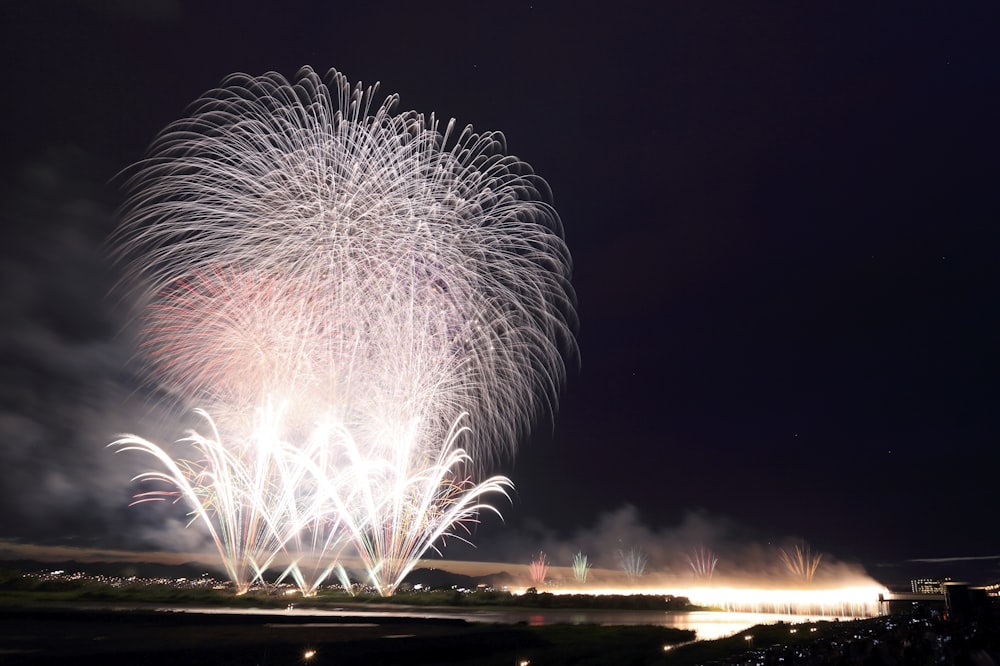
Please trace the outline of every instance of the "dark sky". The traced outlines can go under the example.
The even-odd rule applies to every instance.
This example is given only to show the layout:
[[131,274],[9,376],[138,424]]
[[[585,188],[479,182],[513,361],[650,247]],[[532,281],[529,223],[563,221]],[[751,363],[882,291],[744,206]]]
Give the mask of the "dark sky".
[[518,489],[505,526],[489,520],[477,536],[483,557],[529,558],[529,549],[606,528],[624,542],[686,534],[700,540],[801,538],[837,559],[875,564],[915,557],[1000,556],[997,479],[1000,456],[1000,311],[997,307],[1000,150],[1000,11],[991,3],[638,3],[618,2],[402,3],[13,0],[0,9],[5,70],[3,117],[0,379],[0,538],[96,545],[155,545],[162,518],[128,508],[128,466],[103,448],[118,432],[165,426],[139,390],[122,303],[107,295],[118,276],[103,247],[122,195],[113,175],[142,157],[151,138],[231,71],[291,75],[304,63],[401,94],[402,106],[505,132],[510,149],[550,183],[574,260],[581,362],[572,369],[554,425],[543,422],[506,469]]

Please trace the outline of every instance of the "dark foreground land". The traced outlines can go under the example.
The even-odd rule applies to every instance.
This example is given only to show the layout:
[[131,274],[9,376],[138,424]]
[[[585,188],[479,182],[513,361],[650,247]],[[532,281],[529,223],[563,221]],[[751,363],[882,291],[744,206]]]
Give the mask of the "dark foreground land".
[[693,632],[660,627],[630,627],[497,625],[469,623],[459,619],[287,617],[279,615],[208,615],[146,611],[118,611],[102,609],[19,608],[0,608],[0,664],[214,664],[405,664],[508,665],[529,662],[533,664],[645,664],[663,660],[663,646],[692,640]]
[[939,617],[891,616],[863,620],[758,626],[725,639],[690,643],[691,632],[660,627],[543,626],[474,624],[459,619],[302,617],[274,615],[206,615],[145,610],[77,609],[49,607],[0,608],[0,664],[213,664],[378,664],[533,665],[657,664],[667,666],[702,664],[788,665],[793,664],[1000,664],[1000,627],[985,618],[946,620]]
[[937,617],[891,616],[862,620],[757,626],[725,639],[690,643],[690,632],[662,627],[601,627],[589,625],[526,626],[478,624],[456,619],[341,617],[296,617],[276,615],[210,615],[134,610],[9,607],[0,609],[0,664],[263,664],[454,664],[458,665],[655,664],[667,666],[710,665],[871,664],[1000,664],[1000,626],[981,618],[958,621]]
[[760,625],[724,639],[694,643],[671,650],[665,664],[673,666],[701,664],[708,666],[781,666],[804,665],[899,666],[934,666],[939,665],[1000,666],[1000,625],[991,618],[969,618],[949,619],[908,614],[842,622]]

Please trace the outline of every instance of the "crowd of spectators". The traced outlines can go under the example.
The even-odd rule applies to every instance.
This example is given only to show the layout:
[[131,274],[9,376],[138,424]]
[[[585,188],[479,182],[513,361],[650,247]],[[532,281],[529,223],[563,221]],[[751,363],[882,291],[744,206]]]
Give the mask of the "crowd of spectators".
[[885,616],[861,623],[849,622],[840,623],[835,630],[810,643],[795,645],[776,645],[749,651],[732,659],[715,663],[720,666],[779,666],[823,664],[854,666],[930,666],[947,665],[970,666],[1000,666],[1000,614],[995,603],[968,614],[928,613]]

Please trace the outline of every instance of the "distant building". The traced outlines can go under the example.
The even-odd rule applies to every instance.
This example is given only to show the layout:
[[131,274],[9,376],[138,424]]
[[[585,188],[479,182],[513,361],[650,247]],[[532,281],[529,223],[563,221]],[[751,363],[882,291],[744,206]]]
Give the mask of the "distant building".
[[950,582],[950,578],[941,579],[921,578],[911,580],[911,591],[915,594],[944,594],[944,584]]

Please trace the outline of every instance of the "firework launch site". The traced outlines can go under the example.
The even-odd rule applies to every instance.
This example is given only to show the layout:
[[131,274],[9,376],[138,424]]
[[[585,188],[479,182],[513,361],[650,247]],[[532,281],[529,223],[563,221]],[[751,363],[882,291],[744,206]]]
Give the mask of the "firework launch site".
[[292,586],[233,595],[231,583],[210,578],[146,579],[91,575],[56,570],[28,575],[7,571],[0,582],[0,649],[6,664],[63,664],[69,657],[107,664],[333,663],[482,664],[587,664],[886,663],[888,658],[902,659],[896,663],[924,663],[912,659],[936,659],[932,663],[957,663],[955,659],[1000,648],[997,604],[909,604],[905,611],[876,617],[816,617],[709,611],[691,606],[685,598],[651,594],[560,595],[530,590],[518,595],[487,588],[407,591],[388,598],[375,591],[324,590],[307,600]]

